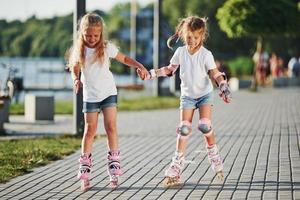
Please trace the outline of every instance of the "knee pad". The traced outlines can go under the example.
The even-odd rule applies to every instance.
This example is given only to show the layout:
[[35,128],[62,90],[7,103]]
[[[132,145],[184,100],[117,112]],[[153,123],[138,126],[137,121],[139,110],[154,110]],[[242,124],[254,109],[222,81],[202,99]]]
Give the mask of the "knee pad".
[[190,122],[188,121],[184,121],[180,122],[180,123],[177,129],[177,133],[179,137],[183,137],[186,138],[191,134],[192,130],[192,126]]
[[211,121],[207,118],[201,118],[199,121],[198,130],[199,130],[204,134],[209,134],[212,130]]

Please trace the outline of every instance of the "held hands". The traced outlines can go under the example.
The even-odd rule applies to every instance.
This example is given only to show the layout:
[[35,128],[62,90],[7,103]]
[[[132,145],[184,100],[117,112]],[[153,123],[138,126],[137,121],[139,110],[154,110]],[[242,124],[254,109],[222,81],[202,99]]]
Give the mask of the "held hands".
[[76,94],[78,94],[79,90],[82,85],[81,80],[80,82],[80,78],[79,80],[78,78],[74,80],[74,89]]
[[139,77],[143,80],[148,80],[149,75],[150,76],[148,71],[145,67],[141,67],[136,70],[136,71]]
[[[156,71],[153,69],[152,69],[148,72],[147,70],[147,74],[144,79],[141,80],[152,80],[157,77]],[[137,71],[138,74],[140,78],[141,76],[141,72],[138,68]]]
[[229,103],[230,103],[232,99],[232,95],[231,93],[228,85],[227,82],[223,81],[225,82],[222,82],[219,86],[219,91],[220,89],[219,95],[223,100],[224,102]]

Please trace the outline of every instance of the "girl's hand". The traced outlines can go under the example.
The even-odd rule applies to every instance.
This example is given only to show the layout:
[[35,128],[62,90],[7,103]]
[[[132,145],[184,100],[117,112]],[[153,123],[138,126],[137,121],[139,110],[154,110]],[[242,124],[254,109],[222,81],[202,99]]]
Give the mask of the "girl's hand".
[[76,94],[78,94],[80,88],[82,84],[80,80],[78,78],[74,80],[74,89]]
[[139,77],[143,80],[147,80],[147,76],[148,78],[150,76],[148,71],[145,67],[141,67],[136,70]]
[[220,92],[219,95],[223,100],[224,102],[229,103],[230,103],[232,99],[232,95],[228,85],[227,83],[221,83],[219,87]]

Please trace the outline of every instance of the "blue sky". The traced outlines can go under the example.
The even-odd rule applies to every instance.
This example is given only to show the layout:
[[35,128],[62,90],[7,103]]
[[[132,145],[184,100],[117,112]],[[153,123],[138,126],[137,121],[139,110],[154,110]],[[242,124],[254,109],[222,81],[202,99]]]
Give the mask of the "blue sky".
[[[0,19],[5,19],[11,21],[16,19],[24,21],[24,20],[33,15],[35,15],[39,18],[49,18],[55,15],[59,16],[68,14],[72,12],[75,6],[76,0],[0,0]],[[131,0],[86,0],[86,5],[87,11],[98,9],[102,10],[107,11],[111,8],[117,3],[122,2],[127,2]],[[136,0],[142,5],[155,1],[153,0]]]

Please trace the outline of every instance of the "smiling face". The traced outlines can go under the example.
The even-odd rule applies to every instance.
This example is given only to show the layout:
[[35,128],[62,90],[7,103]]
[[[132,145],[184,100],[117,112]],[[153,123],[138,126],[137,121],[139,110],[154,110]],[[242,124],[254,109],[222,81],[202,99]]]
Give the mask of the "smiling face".
[[185,43],[188,47],[188,50],[192,53],[196,51],[201,47],[203,40],[203,33],[202,29],[200,29],[193,31],[187,30],[184,35],[184,39]]
[[100,41],[101,33],[101,27],[95,26],[91,26],[87,28],[83,33],[83,37],[84,43],[87,47],[92,48],[96,47],[97,43]]

